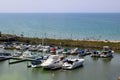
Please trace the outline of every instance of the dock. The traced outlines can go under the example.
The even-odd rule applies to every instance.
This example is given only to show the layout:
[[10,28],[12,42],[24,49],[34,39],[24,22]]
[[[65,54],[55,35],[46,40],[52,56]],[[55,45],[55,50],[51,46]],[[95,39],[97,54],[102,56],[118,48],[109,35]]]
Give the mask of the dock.
[[26,58],[14,57],[10,58],[11,59],[18,60],[16,61],[15,61],[10,62],[9,60],[9,64],[13,64],[22,62],[27,61],[34,61],[36,59]]
[[3,61],[11,59],[12,58],[0,58],[0,61]]

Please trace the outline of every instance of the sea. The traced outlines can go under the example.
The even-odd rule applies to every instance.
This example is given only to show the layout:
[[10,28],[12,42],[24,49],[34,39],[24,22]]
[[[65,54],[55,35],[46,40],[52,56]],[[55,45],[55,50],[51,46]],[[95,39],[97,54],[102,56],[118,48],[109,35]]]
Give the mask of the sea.
[[[9,34],[15,34],[20,36],[22,34],[27,37],[36,37],[41,38],[45,37],[49,38],[66,39],[81,39],[100,40],[120,40],[120,13],[0,13],[0,30],[2,33]],[[30,68],[26,67],[31,63],[28,61],[23,62],[14,64],[9,64],[9,62],[11,62],[16,61],[11,59],[9,60],[4,61],[0,61],[0,80],[117,80],[117,79],[120,75],[120,52],[115,52],[115,54],[113,54],[114,58],[93,58],[89,55],[83,57],[79,57],[85,59],[83,66],[72,70],[65,70],[61,69],[55,70],[46,70],[41,67],[37,68]],[[12,51],[8,51],[13,54],[16,52]],[[42,54],[44,53],[38,52],[38,54]],[[73,55],[73,57],[77,57],[75,56]]]
[[0,13],[0,30],[2,33],[9,34],[15,34],[20,36],[22,34],[27,37],[33,37],[44,38],[42,37],[61,39],[77,39],[84,40],[82,39],[93,40],[120,40],[120,13]]

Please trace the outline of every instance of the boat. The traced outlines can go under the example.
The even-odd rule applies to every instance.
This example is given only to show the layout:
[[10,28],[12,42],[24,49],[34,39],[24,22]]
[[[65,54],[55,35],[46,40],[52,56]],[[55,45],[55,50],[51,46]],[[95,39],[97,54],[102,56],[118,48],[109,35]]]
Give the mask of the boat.
[[22,51],[16,51],[15,49],[15,54],[14,52],[13,57],[20,57],[22,55]]
[[19,57],[21,58],[35,58],[37,56],[35,54],[30,51],[26,50],[28,51],[23,52],[22,56]]
[[59,54],[63,52],[63,49],[57,49],[56,52],[56,54]]
[[105,51],[101,53],[100,57],[103,58],[113,57],[113,52],[109,51]]
[[89,55],[93,52],[89,49],[85,49],[85,51],[84,49],[85,55]]
[[38,49],[39,52],[47,53],[50,52],[50,46],[40,46]]
[[12,58],[12,57],[11,53],[10,53],[3,49],[0,49],[0,61],[10,59],[8,58]]
[[37,51],[38,50],[37,46],[31,46],[30,48],[29,46],[29,51]]
[[84,50],[78,50],[78,55],[81,56],[85,56],[86,55]]
[[78,54],[78,48],[74,48],[76,49],[71,50],[71,54],[74,55]]
[[31,67],[35,68],[36,67],[40,67],[40,65],[42,62],[42,58],[38,58],[35,60],[31,61]]
[[50,52],[50,46],[44,46],[43,48],[43,52],[46,53]]
[[62,54],[70,54],[71,51],[66,48],[64,48],[62,52]]
[[114,51],[112,50],[110,50],[109,46],[103,46],[103,49],[100,55],[101,59],[102,58],[114,57],[113,56]]
[[35,59],[36,60],[31,61],[31,64],[29,66],[34,68],[39,67],[41,67],[41,63],[42,63],[46,60],[47,60],[49,56],[41,56]]
[[82,50],[78,50],[78,55],[80,56],[84,56],[89,55],[93,52],[88,49],[80,49]]
[[65,69],[69,70],[74,69],[78,67],[83,65],[84,59],[81,59],[77,58],[79,59],[76,58],[74,59],[66,59],[66,61],[64,61],[62,68]]
[[0,61],[10,59],[8,58],[12,58],[12,55],[9,53],[0,53]]
[[46,69],[57,69],[62,67],[62,61],[60,57],[58,56],[60,55],[50,55],[48,59],[40,65],[42,66],[42,67]]
[[50,53],[55,53],[56,51],[57,50],[53,47],[51,48],[50,49]]
[[94,51],[91,53],[91,57],[100,57],[100,52],[98,51]]

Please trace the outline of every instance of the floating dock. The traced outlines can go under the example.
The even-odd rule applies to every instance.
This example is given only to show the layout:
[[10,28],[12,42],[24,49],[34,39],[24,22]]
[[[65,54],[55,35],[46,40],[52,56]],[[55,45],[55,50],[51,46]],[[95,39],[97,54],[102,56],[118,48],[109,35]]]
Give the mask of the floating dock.
[[14,57],[10,58],[18,61],[14,61],[10,62],[9,60],[9,64],[13,64],[22,62],[27,61],[34,61],[36,59],[26,58]]

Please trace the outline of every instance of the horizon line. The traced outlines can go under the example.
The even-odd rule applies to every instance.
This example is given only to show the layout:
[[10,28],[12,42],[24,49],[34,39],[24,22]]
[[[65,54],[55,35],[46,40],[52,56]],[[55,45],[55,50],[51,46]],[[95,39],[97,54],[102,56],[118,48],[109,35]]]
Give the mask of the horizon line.
[[0,12],[0,14],[3,13],[37,13],[35,14],[40,13],[49,13],[47,14],[52,13],[79,13],[77,14],[82,13],[120,13],[120,12]]

